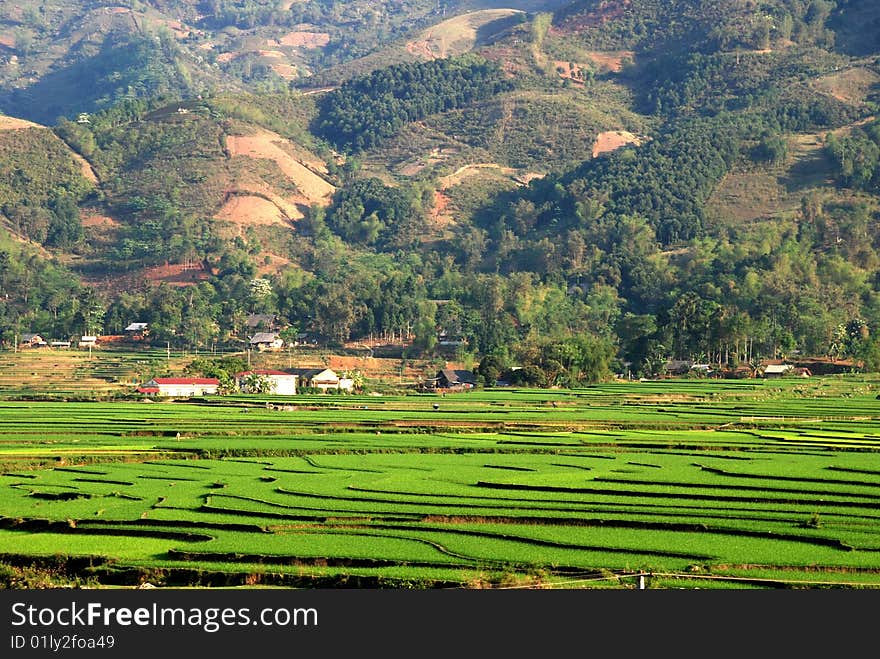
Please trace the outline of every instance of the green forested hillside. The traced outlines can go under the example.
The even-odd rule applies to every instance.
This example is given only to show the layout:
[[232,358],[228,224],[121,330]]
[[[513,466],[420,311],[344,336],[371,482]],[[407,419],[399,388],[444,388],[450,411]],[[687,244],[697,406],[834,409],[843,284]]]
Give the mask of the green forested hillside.
[[438,59],[423,63],[393,65],[345,82],[340,87],[325,94],[319,101],[319,111],[315,132],[343,151],[362,151],[378,145],[383,139],[393,136],[406,124],[421,120],[427,117],[464,107],[511,88],[513,84],[504,79],[499,67],[493,63],[466,57]]
[[[154,340],[186,346],[241,345],[247,313],[276,313],[288,330],[331,345],[379,337],[405,339],[407,354],[477,363],[487,383],[513,365],[521,380],[574,385],[618,371],[655,375],[670,358],[697,360],[725,370],[771,358],[845,357],[864,368],[880,368],[880,140],[876,115],[880,98],[880,45],[857,28],[880,18],[872,3],[855,0],[770,0],[761,4],[729,0],[522,2],[504,5],[520,13],[476,38],[468,31],[471,53],[437,54],[438,34],[452,40],[471,23],[454,17],[503,5],[495,2],[413,2],[392,5],[304,1],[287,8],[261,2],[144,2],[122,8],[40,5],[9,12],[2,31],[2,110],[32,108],[27,99],[53,99],[16,116],[40,119],[47,127],[0,131],[1,210],[10,241],[1,246],[10,272],[0,329],[6,341],[25,328],[61,335],[118,328],[134,318],[152,323]],[[106,19],[97,34],[76,48],[64,41],[89,11]],[[166,274],[184,267],[199,274],[185,282]],[[88,302],[56,305],[46,313],[48,298]],[[44,263],[33,279],[23,262]],[[34,36],[61,39],[56,49]],[[22,63],[43,69],[24,76]]]
[[6,229],[37,244],[70,249],[81,237],[82,231],[77,205],[95,191],[90,167],[74,153],[49,129],[33,125],[0,130],[0,208]]

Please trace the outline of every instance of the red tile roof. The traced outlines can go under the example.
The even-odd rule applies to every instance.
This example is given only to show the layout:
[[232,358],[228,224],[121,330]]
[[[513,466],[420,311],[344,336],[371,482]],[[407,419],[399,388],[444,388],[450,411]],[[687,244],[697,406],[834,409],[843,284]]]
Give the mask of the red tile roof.
[[164,377],[157,377],[150,380],[158,384],[179,385],[194,384],[219,385],[220,383],[219,379],[215,378],[186,378]]

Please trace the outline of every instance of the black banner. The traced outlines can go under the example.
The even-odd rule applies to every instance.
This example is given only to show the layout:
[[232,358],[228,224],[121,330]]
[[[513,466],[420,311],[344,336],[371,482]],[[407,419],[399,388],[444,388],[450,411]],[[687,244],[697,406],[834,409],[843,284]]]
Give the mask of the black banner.
[[741,592],[538,590],[299,590],[293,589],[209,590],[61,589],[0,591],[4,633],[0,657],[77,655],[174,657],[183,649],[196,649],[203,657],[248,654],[255,659],[282,649],[287,657],[314,651],[332,657],[369,650],[398,654],[453,652],[468,655],[505,652],[522,655],[596,654],[600,651],[624,652],[669,650],[676,652],[702,646],[708,653],[756,644],[762,652],[774,647],[788,653],[800,647],[814,652],[825,642],[837,650],[873,643],[872,606],[877,599],[876,591],[745,591]]

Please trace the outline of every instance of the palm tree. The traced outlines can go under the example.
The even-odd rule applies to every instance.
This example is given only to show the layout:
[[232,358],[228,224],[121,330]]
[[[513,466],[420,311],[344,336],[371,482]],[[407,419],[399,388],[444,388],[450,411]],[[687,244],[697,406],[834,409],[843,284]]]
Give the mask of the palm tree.
[[356,371],[345,371],[342,377],[347,378],[352,380],[354,390],[358,391],[362,391],[364,387],[365,383],[365,378],[363,374],[359,371],[355,370]]

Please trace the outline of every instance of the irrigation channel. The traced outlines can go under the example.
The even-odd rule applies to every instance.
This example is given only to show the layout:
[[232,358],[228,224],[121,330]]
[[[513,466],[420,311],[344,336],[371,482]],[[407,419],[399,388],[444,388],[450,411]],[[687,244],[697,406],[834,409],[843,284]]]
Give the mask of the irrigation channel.
[[370,395],[220,396],[171,401],[74,402],[20,399],[0,401],[0,573],[7,587],[41,585],[349,588],[879,588],[880,580],[880,379],[859,375],[768,381],[674,380],[612,383],[574,390],[500,389],[453,394]]

